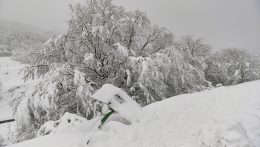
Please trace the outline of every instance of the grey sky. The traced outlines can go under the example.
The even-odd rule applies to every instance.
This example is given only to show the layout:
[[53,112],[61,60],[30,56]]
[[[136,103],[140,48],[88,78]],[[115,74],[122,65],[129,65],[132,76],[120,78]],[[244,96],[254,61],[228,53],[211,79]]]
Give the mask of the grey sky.
[[[176,36],[187,35],[191,35],[204,38],[207,42],[217,49],[221,48],[234,47],[246,48],[253,52],[257,52],[260,53],[260,0],[114,0],[114,3],[124,6],[129,10],[134,10],[138,8],[146,12],[152,21],[154,23],[169,28]],[[0,0],[0,15],[1,17],[29,24],[35,25],[52,30],[61,31],[66,30],[66,24],[65,20],[68,19],[69,10],[67,4],[85,0]]]

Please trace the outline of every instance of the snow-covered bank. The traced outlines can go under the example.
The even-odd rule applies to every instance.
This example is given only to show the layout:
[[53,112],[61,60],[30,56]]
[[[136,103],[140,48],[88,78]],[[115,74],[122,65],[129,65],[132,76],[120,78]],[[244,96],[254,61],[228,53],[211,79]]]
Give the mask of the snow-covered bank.
[[[222,87],[215,89],[198,93],[177,96],[163,101],[152,104],[143,108],[144,110],[144,117],[140,123],[135,124],[128,126],[122,124],[118,122],[110,122],[100,131],[96,133],[95,138],[89,146],[96,147],[169,147],[250,147],[260,147],[260,141],[260,81],[256,81],[239,85],[227,87]],[[11,147],[81,147],[86,146],[87,137],[91,135],[90,130],[97,122],[97,120],[92,120],[75,127],[64,130],[53,134],[16,144]]]
[[[1,90],[0,93],[0,120],[8,119],[12,118],[12,111],[10,107],[9,108],[9,103],[11,96],[9,90],[22,84],[23,83],[22,76],[23,75],[19,74],[21,69],[25,66],[24,65],[20,63],[15,61],[8,57],[0,57],[0,81],[2,84]],[[11,128],[10,127],[10,123],[5,123],[7,124],[0,124],[0,135],[5,139],[7,139]]]
[[8,91],[8,90],[16,86],[18,86],[22,84],[23,83],[22,76],[20,73],[21,69],[25,66],[24,65],[18,62],[13,60],[9,57],[0,57],[0,79],[2,83],[2,89],[3,95],[9,92]]

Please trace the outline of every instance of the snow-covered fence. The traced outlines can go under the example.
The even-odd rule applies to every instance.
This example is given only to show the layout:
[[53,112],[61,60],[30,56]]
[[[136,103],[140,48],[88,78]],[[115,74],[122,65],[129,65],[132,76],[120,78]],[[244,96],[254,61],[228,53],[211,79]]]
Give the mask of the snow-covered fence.
[[16,120],[14,119],[7,119],[5,120],[0,120],[0,124],[1,124],[12,122]]

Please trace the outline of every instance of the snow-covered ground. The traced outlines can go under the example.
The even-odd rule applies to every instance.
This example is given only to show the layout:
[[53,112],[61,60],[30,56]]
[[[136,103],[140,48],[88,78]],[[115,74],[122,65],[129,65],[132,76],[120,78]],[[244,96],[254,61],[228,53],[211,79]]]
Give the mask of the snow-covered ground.
[[[97,123],[98,119],[87,121],[79,125],[58,131],[56,133],[30,140],[17,144],[12,145],[11,147],[83,147],[87,146],[98,147],[260,147],[260,80],[248,83],[227,87],[223,87],[198,93],[182,95],[170,98],[150,105],[143,108],[144,116],[140,122],[128,126],[116,121],[111,121],[100,130],[96,131],[91,131]],[[86,145],[89,136],[93,136],[90,144]]]
[[[2,83],[2,87],[0,89],[0,120],[8,119],[12,118],[12,112],[10,107],[9,106],[9,101],[11,97],[10,92],[7,91],[9,90],[24,83],[23,82],[21,73],[20,75],[19,73],[24,66],[20,63],[15,61],[8,57],[0,57],[0,82]],[[11,123],[8,123],[4,124],[0,124],[0,135],[5,139],[7,139],[10,131],[10,127]]]

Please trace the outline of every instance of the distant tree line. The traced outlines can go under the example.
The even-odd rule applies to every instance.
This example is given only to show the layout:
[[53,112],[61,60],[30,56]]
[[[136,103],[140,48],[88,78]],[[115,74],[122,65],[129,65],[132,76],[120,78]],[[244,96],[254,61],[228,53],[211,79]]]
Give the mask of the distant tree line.
[[6,56],[13,57],[13,59],[17,60],[24,63],[28,63],[28,61],[30,57],[30,52],[36,49],[41,47],[43,43],[47,41],[50,35],[51,34],[46,32],[46,33],[35,28],[30,28],[32,27],[26,25],[13,22],[4,20],[0,20],[0,57]]

